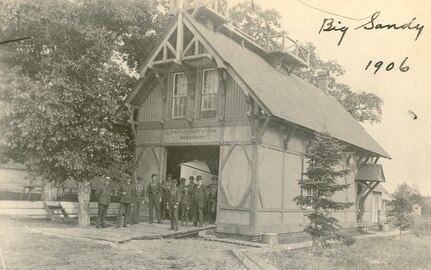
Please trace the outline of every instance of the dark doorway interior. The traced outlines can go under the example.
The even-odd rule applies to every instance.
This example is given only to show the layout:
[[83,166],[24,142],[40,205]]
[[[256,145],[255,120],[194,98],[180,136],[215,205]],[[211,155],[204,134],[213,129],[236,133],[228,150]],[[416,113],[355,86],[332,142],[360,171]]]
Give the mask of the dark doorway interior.
[[167,147],[168,152],[167,157],[167,166],[166,173],[171,173],[174,179],[179,179],[180,175],[180,163],[187,162],[195,160],[199,160],[205,162],[208,166],[212,174],[218,175],[219,162],[219,158],[220,146],[176,146],[174,147]]

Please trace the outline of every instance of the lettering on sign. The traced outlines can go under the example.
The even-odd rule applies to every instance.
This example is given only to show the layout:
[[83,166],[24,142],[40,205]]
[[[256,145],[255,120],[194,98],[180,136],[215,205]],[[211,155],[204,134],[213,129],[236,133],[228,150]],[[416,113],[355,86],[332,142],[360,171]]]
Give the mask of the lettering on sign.
[[212,142],[220,140],[220,128],[195,128],[193,129],[173,129],[164,131],[164,142],[166,143],[189,142],[193,143],[194,142]]

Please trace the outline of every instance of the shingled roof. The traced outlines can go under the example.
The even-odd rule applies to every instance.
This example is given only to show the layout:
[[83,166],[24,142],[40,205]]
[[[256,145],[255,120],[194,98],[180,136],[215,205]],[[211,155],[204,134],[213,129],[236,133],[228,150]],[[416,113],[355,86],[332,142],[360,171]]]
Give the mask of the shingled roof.
[[232,68],[241,78],[244,82],[273,115],[279,118],[309,129],[321,132],[327,130],[333,137],[383,157],[390,158],[389,154],[383,149],[345,109],[336,99],[311,84],[292,74],[288,75],[276,69],[259,55],[224,35],[211,30],[188,15],[188,20],[224,62]]

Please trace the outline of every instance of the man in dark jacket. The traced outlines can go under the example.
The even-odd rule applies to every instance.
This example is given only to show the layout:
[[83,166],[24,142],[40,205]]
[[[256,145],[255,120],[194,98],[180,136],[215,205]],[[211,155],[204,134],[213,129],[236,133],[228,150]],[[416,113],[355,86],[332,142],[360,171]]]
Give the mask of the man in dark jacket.
[[190,192],[191,184],[185,185],[186,178],[181,178],[180,183],[181,181],[181,183],[178,188],[180,189],[181,195],[181,201],[180,205],[181,215],[181,226],[184,226],[184,221],[185,223],[187,228],[188,224],[189,218],[189,212],[190,208],[191,200]]
[[178,231],[178,211],[179,205],[181,201],[181,190],[174,184],[175,185],[171,185],[168,195],[169,195],[168,202],[169,215],[171,220],[171,228],[169,229],[173,230]]
[[[127,175],[125,181],[126,182],[122,184],[120,188],[120,193],[121,197],[120,198],[119,213],[117,217],[117,222],[116,226],[118,229],[121,225],[121,224],[122,222],[124,227],[128,227],[126,225],[131,223],[131,209],[132,203],[134,199],[134,193],[135,189],[133,184],[132,181],[132,177],[129,175]],[[122,221],[123,217],[124,215],[124,221],[123,219]]]
[[109,205],[111,201],[111,193],[112,191],[110,186],[110,182],[111,178],[107,176],[102,179],[100,184],[95,194],[98,200],[98,211],[96,227],[99,228],[102,226],[102,228],[106,228],[105,224],[105,220]]
[[162,182],[161,186],[162,188],[162,193],[161,200],[162,198],[161,207],[161,218],[163,221],[166,217],[167,214],[169,217],[169,211],[167,211],[168,204],[169,200],[169,191],[171,187],[172,184],[173,186],[172,175],[173,174],[168,173],[167,176],[166,180]]
[[194,204],[195,204],[194,208],[194,213],[193,226],[197,226],[199,222],[199,227],[202,227],[204,215],[203,214],[204,208],[206,204],[207,198],[207,191],[205,185],[202,184],[202,178],[199,174],[196,179],[197,181],[197,185],[195,190],[194,199]]
[[142,206],[145,195],[145,189],[143,179],[141,176],[138,176],[134,183],[135,191],[133,203],[133,207],[132,222],[134,224],[138,224],[139,220],[139,216],[140,210]]
[[195,202],[194,198],[197,184],[196,185],[195,180],[193,176],[190,176],[189,179],[189,186],[188,184],[190,197],[189,216],[189,220],[192,221],[194,217],[195,209]]
[[160,183],[159,183],[157,174],[152,174],[151,179],[152,177],[152,182],[150,182],[147,188],[147,201],[149,204],[149,219],[150,217],[149,223],[152,224],[153,222],[153,206],[156,210],[156,214],[158,223],[161,224],[160,208],[161,200],[161,192],[162,192]]
[[218,190],[217,177],[213,176],[212,179],[212,183],[210,183],[207,187],[208,194],[208,198],[206,218],[208,223],[213,224],[214,224],[216,219],[217,201],[217,194]]

